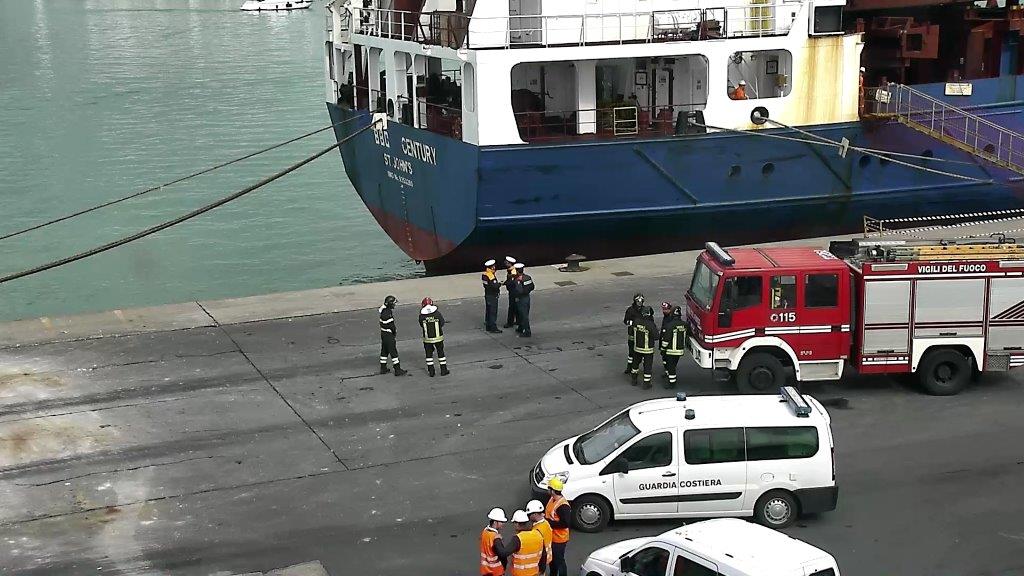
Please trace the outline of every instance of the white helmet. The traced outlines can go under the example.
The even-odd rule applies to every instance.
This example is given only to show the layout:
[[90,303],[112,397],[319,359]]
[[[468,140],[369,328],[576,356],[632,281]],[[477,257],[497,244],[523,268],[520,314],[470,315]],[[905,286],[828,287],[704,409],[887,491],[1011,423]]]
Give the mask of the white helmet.
[[529,523],[530,521],[526,512],[522,510],[516,510],[512,517],[512,522],[517,523]]
[[492,521],[507,522],[506,515],[502,508],[493,508],[488,515],[488,519]]
[[538,500],[532,500],[526,505],[526,510],[527,514],[539,513],[543,513],[545,509],[543,504]]

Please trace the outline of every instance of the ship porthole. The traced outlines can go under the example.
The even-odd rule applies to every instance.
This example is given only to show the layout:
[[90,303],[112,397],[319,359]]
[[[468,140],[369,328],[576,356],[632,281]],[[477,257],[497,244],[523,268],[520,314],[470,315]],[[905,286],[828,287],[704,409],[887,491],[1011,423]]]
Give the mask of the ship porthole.
[[862,169],[866,168],[870,165],[871,157],[866,155],[862,155],[858,161],[859,165]]
[[933,158],[934,157],[934,153],[931,149],[927,149],[921,154],[925,157],[929,158]]
[[763,165],[762,170],[762,175],[767,176],[771,175],[775,171],[775,167],[774,163],[768,162]]
[[728,176],[731,177],[737,177],[740,175],[741,171],[741,167],[738,165],[732,165],[729,170],[729,172]]

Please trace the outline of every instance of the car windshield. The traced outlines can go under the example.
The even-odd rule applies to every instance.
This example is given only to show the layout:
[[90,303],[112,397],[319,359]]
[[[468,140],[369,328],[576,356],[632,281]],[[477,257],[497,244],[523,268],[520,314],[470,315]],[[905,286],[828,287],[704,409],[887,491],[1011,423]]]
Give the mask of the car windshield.
[[703,260],[699,260],[693,275],[691,286],[689,292],[698,305],[705,309],[710,309],[710,303],[716,291],[720,278],[720,276],[712,272]]
[[592,464],[602,460],[640,432],[629,417],[629,410],[627,409],[597,428],[579,437],[573,446],[575,455],[582,464]]

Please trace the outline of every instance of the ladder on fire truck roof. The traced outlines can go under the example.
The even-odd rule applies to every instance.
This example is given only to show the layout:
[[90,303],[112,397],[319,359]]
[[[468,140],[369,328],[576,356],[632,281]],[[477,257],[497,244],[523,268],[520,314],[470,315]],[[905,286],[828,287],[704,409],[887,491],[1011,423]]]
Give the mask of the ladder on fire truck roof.
[[1008,238],[1000,233],[988,238],[975,238],[964,240],[884,240],[868,238],[857,238],[847,241],[839,241],[830,243],[830,252],[841,258],[853,258],[863,261],[882,261],[889,262],[912,261],[990,260],[1024,260],[1024,244],[1019,243],[1013,238]]
[[914,89],[898,83],[890,83],[874,92],[874,109],[870,115],[874,117],[891,118],[918,131],[994,164],[1024,175],[1024,135],[1007,129],[992,122]]

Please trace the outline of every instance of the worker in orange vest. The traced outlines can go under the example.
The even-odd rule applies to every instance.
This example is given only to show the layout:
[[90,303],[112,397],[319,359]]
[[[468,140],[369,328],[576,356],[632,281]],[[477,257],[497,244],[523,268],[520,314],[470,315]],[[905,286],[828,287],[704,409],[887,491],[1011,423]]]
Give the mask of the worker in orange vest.
[[746,93],[746,83],[744,80],[740,80],[738,84],[735,88],[730,95],[730,98],[734,100],[744,100],[748,99]]
[[550,576],[568,576],[565,554],[567,544],[569,540],[569,524],[571,516],[571,509],[569,503],[562,494],[564,483],[562,479],[556,476],[550,479],[548,485],[550,497],[545,509],[545,517],[552,527],[552,559],[550,563]]
[[541,576],[540,566],[547,565],[547,559],[543,539],[539,532],[534,530],[526,511],[518,510],[511,516],[517,532],[505,550],[511,560],[511,576]]
[[493,508],[488,515],[488,525],[483,529],[480,540],[480,575],[485,576],[503,576],[505,572],[505,559],[506,555],[502,542],[500,531],[507,519],[504,511],[500,508]]
[[[553,532],[550,524],[544,516],[545,510],[544,504],[537,500],[531,500],[526,507],[526,511],[530,520],[533,524],[534,530],[540,533],[543,538],[546,558],[549,562],[553,557],[552,548],[553,536]],[[546,565],[541,564],[540,568],[542,575],[546,570]]]

